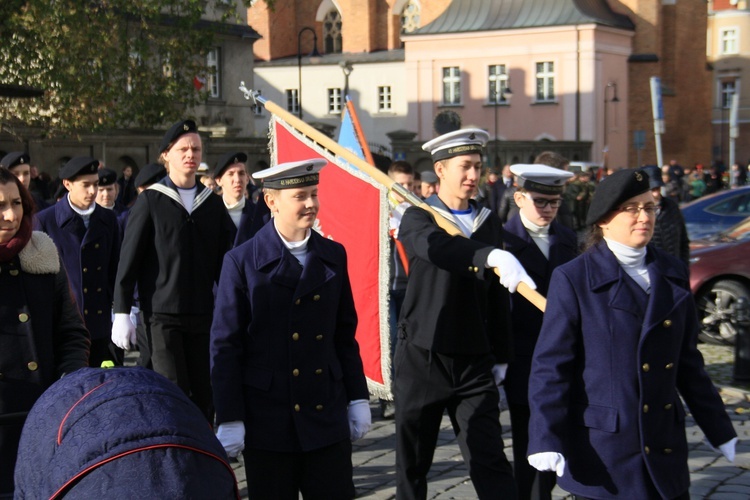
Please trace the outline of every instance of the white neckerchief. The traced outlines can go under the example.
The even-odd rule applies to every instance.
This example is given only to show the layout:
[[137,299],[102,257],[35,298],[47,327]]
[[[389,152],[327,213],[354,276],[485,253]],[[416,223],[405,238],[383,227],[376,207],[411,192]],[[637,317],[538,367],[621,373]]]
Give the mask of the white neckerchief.
[[222,198],[225,206],[232,220],[237,228],[239,228],[242,212],[245,206],[245,197],[243,196],[238,202],[232,205],[227,204],[226,199]]
[[197,192],[197,184],[191,188],[176,188],[182,201],[184,207],[188,213],[192,213],[193,209],[195,196]]
[[550,244],[549,233],[549,225],[545,226],[540,226],[532,222],[521,213],[519,211],[520,218],[523,225],[536,245],[547,259],[549,259]]
[[646,247],[640,248],[633,248],[612,240],[605,237],[604,239],[608,247],[613,253],[621,266],[625,271],[646,293],[650,293],[650,279],[645,261],[647,251]]
[[70,199],[69,193],[67,197],[69,205],[73,211],[77,213],[82,218],[85,228],[88,229],[91,216],[96,207],[96,202],[94,201],[88,209],[82,210],[73,205]]
[[473,234],[474,220],[477,214],[473,206],[470,205],[468,210],[457,210],[449,209],[449,210],[460,229],[465,236],[469,237]]
[[274,227],[282,242],[290,252],[300,263],[303,267],[305,265],[308,252],[308,244],[311,234],[311,229],[307,230],[306,236],[302,241],[290,242],[285,239],[278,230],[276,223],[276,219],[274,219]]

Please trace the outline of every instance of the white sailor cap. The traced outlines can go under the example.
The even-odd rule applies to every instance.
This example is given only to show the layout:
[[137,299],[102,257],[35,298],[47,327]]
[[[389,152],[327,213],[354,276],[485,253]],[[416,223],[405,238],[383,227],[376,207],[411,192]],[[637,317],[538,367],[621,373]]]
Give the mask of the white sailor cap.
[[253,173],[252,177],[263,181],[263,188],[280,189],[296,188],[319,184],[319,171],[328,163],[327,160],[320,158],[311,159],[282,163],[270,168]]
[[565,184],[569,178],[573,177],[573,173],[545,165],[535,164],[515,164],[510,167],[511,172],[517,177],[517,183],[519,187],[529,191],[552,195],[561,194]]
[[483,148],[489,139],[489,134],[485,130],[477,128],[466,128],[453,131],[442,135],[429,141],[422,146],[422,149],[430,153],[434,162],[456,156],[477,153],[481,155],[483,152]]

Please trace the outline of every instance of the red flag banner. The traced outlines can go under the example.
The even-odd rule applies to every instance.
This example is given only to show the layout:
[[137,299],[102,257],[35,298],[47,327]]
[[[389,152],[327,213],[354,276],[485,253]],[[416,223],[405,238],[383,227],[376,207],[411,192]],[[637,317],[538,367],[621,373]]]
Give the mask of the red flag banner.
[[320,234],[343,244],[347,251],[349,272],[358,318],[357,338],[370,392],[379,397],[391,399],[391,380],[389,347],[388,292],[389,265],[387,188],[358,169],[352,167],[345,161],[333,155],[280,118],[273,115],[270,124],[270,147],[272,164],[321,157],[329,161],[327,168],[322,169],[320,175],[319,199],[321,206],[315,228]]

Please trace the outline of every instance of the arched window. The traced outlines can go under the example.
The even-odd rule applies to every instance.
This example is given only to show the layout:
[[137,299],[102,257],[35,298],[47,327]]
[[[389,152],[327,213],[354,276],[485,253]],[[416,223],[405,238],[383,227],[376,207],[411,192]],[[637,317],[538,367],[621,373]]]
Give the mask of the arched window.
[[335,8],[328,11],[323,21],[323,35],[325,47],[325,53],[342,53],[342,22],[340,13]]
[[420,6],[416,1],[410,0],[405,4],[403,9],[401,12],[401,33],[411,33],[420,27]]

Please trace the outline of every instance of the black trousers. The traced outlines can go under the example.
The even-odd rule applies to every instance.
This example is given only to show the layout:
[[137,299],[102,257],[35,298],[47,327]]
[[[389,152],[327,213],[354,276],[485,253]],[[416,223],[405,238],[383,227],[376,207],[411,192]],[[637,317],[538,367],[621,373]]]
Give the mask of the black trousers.
[[528,433],[528,428],[530,417],[530,406],[519,404],[509,404],[510,411],[514,461],[513,466],[515,478],[521,500],[549,500],[553,497],[551,493],[556,484],[556,474],[552,471],[539,472],[529,464],[527,458],[527,451],[529,438]]
[[243,452],[248,489],[249,500],[298,500],[300,492],[305,500],[348,500],[354,498],[355,492],[353,483],[352,446],[348,439],[333,445],[307,452],[280,452],[252,449],[247,449]]
[[427,474],[431,466],[443,413],[447,410],[478,499],[516,499],[517,492],[511,466],[504,453],[498,405],[499,397],[491,371],[493,360],[490,355],[472,356],[451,356],[429,352],[400,338],[395,357],[395,376],[394,391],[396,407],[396,498],[400,500],[425,499],[427,495]]
[[209,339],[212,315],[179,315],[152,313],[149,319],[153,350],[151,360],[154,370],[177,384],[202,411],[209,422],[213,422],[213,407],[210,377]]

